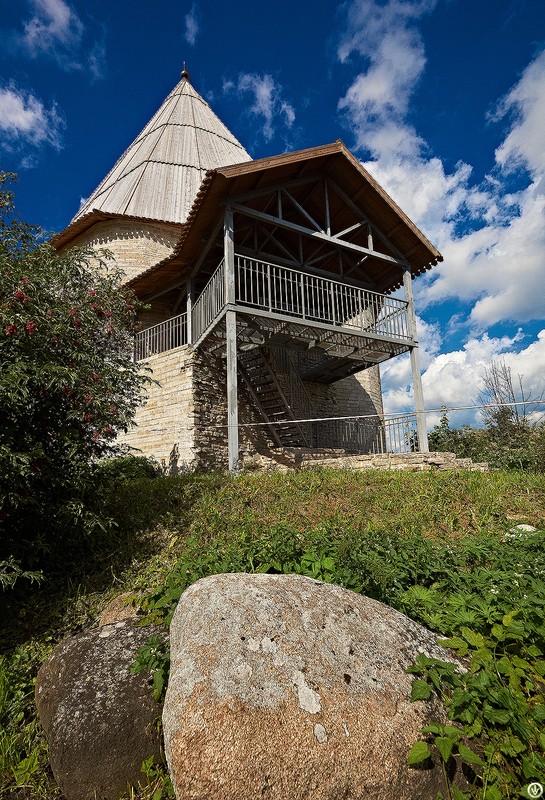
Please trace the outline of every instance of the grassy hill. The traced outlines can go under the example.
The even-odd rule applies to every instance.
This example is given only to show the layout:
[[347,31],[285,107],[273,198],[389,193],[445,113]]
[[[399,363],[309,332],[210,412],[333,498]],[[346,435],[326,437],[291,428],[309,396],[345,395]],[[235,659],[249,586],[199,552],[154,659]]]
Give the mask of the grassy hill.
[[[420,664],[418,685],[425,696],[436,685],[452,707],[451,717],[463,732],[463,740],[448,731],[428,732],[429,746],[449,759],[469,745],[479,762],[477,771],[486,775],[486,791],[480,778],[473,797],[518,797],[522,785],[545,774],[544,739],[543,653],[545,649],[545,475],[520,472],[456,473],[347,472],[323,469],[286,473],[245,473],[235,478],[221,473],[127,478],[111,469],[92,501],[105,520],[104,530],[51,549],[46,580],[37,586],[21,582],[3,596],[0,668],[0,796],[10,798],[57,798],[47,767],[47,748],[33,711],[33,682],[38,666],[58,639],[96,623],[97,616],[111,598],[126,591],[145,593],[142,606],[149,619],[167,621],[181,591],[200,576],[225,571],[297,572],[340,584],[388,603],[451,639],[452,646],[472,659],[474,683],[458,686],[453,678],[433,673],[437,666]],[[166,784],[154,774],[149,787],[133,797],[168,796]],[[526,534],[509,532],[518,524],[530,524],[538,531]],[[472,703],[455,705],[459,690]]]

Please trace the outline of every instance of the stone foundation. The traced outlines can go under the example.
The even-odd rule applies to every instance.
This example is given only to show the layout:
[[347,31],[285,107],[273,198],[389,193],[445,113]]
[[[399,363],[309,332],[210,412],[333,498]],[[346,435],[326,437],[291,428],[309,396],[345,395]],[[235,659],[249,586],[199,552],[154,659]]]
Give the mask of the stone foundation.
[[[120,443],[129,446],[137,453],[157,459],[170,473],[187,469],[222,469],[228,467],[226,373],[225,359],[220,355],[186,345],[142,360],[142,368],[147,371],[152,381],[147,389],[147,399],[137,412],[133,429],[119,439]],[[378,369],[372,369],[330,385],[305,381],[304,385],[311,402],[313,417],[347,416],[351,414],[379,414],[382,410]],[[276,450],[268,428],[246,389],[244,382],[240,378],[238,387],[239,403],[239,448],[241,464],[270,458],[288,466],[292,456]],[[313,423],[317,444],[340,449],[358,450],[358,442],[350,440],[351,421]]]
[[142,368],[152,380],[146,391],[147,399],[137,411],[135,419],[136,426],[118,440],[120,444],[129,446],[136,454],[151,457],[162,463],[172,473],[184,469],[195,469],[198,465],[195,456],[195,414],[193,390],[193,349],[186,345],[170,351],[156,355],[142,361]]

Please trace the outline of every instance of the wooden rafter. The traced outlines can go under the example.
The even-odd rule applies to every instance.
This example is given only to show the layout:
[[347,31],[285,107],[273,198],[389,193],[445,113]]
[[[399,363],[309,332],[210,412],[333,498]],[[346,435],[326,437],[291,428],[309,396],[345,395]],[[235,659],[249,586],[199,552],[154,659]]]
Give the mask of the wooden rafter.
[[407,266],[405,260],[399,259],[377,251],[340,239],[335,239],[320,231],[310,229],[296,223],[292,223],[261,211],[260,211],[235,203],[230,206],[239,213],[262,221],[271,224],[275,224],[279,227],[296,232],[315,239],[319,239],[344,248],[372,256],[376,259],[397,265],[402,267]]
[[300,212],[316,229],[318,231],[325,233],[323,229],[314,219],[303,207],[287,190],[284,190],[284,194],[289,198],[292,203]]
[[[375,232],[377,236],[392,252],[396,254],[397,259],[393,259],[397,264],[404,267],[408,265],[407,258],[407,254],[403,255],[393,244],[366,216],[351,198],[333,181],[329,180],[328,182],[335,192],[352,211],[360,217],[361,221],[369,225],[371,229]],[[355,195],[355,199],[361,194],[361,190]],[[378,256],[378,252],[374,250],[374,254]]]

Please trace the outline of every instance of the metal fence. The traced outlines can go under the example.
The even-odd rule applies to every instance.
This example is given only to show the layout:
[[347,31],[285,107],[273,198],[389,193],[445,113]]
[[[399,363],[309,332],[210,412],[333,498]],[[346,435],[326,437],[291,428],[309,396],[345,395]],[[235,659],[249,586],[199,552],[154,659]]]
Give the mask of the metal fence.
[[324,324],[349,328],[404,340],[409,340],[407,321],[407,302],[402,300],[329,279],[248,257],[236,256],[236,300],[237,304]]
[[187,343],[187,314],[184,313],[138,332],[135,337],[135,341],[134,354],[135,360],[140,360],[159,353],[176,348]]
[[197,343],[203,334],[216,318],[224,307],[225,303],[225,278],[224,261],[223,259],[196,301],[192,309],[192,327],[193,343]]
[[418,448],[418,442],[416,424],[416,417],[413,413],[397,417],[384,419],[378,416],[358,419],[315,420],[312,423],[316,446],[320,448],[334,448],[343,449],[350,453],[371,454],[398,453],[416,452]]

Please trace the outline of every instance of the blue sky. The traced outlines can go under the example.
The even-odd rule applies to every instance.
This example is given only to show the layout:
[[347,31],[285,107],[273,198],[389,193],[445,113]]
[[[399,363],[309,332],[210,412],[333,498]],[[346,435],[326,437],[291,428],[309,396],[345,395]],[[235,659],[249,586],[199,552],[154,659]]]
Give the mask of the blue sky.
[[[277,0],[274,4],[197,0],[192,4],[168,0],[117,2],[99,0],[0,0],[0,168],[19,172],[18,205],[22,217],[51,231],[63,228],[177,83],[182,62],[186,60],[195,86],[254,158],[342,139],[445,256],[443,263],[415,283],[427,407],[470,404],[478,394],[482,373],[494,358],[503,358],[534,396],[545,391],[545,4],[540,0],[350,0],[345,3]],[[386,409],[392,413],[412,406],[408,360],[395,358],[383,371]],[[451,416],[454,425],[473,420],[470,412]]]

